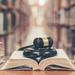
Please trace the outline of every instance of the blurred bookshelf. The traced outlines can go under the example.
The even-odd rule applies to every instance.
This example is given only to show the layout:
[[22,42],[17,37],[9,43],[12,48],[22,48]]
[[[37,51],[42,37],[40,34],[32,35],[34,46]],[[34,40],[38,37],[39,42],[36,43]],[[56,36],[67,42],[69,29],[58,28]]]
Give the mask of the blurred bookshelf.
[[[2,53],[2,56],[10,56],[13,51],[16,50],[17,45],[19,44],[19,47],[17,48],[21,47],[21,43],[24,39],[25,38],[27,33],[26,34],[26,30],[29,30],[27,28],[29,27],[29,23],[30,11],[28,4],[27,5],[26,1],[16,0],[12,0],[8,1],[8,4],[6,0],[0,0],[0,6],[1,4],[0,13],[0,20],[1,18],[0,26],[1,30],[0,28],[0,56]],[[4,22],[6,25],[5,26],[6,30],[4,30]],[[6,20],[4,20],[5,14],[6,16]],[[6,12],[8,13],[5,13]],[[1,16],[2,15],[4,16]]]
[[[36,2],[30,2],[28,5],[28,1],[30,0],[26,1],[28,0],[13,0],[16,2],[7,3],[10,5],[4,5],[6,6],[8,10],[10,10],[7,16],[8,20],[8,25],[6,25],[8,29],[7,31],[3,31],[2,29],[2,33],[0,33],[0,39],[2,39],[1,41],[4,46],[2,47],[4,48],[0,50],[3,51],[3,56],[9,54],[10,56],[12,52],[20,47],[24,46],[23,45],[23,43],[27,37],[30,27],[30,25],[35,25],[36,27],[35,23],[36,25],[35,21],[34,23],[30,22],[30,21],[34,20],[36,16],[39,16],[35,14],[34,14],[37,10],[39,8],[39,13],[40,12],[40,10],[42,15],[44,10],[45,12],[45,16],[43,17],[45,21],[44,21],[46,26],[48,30],[47,33],[49,33],[49,37],[50,36],[53,38],[54,42],[54,46],[57,48],[63,48],[69,55],[71,50],[72,44],[72,35],[71,31],[75,26],[75,0],[48,0],[46,4],[40,8],[39,7],[41,6],[39,6],[38,5],[36,0],[34,1]],[[0,15],[2,12],[1,10],[4,8],[0,9]],[[3,19],[0,16],[1,20]],[[41,16],[40,14],[40,18],[42,18]],[[4,27],[0,27],[0,28],[4,29],[2,28]],[[1,25],[3,24],[1,23],[0,23]],[[34,12],[33,10],[34,8]],[[2,54],[1,52],[0,54]],[[69,56],[71,56],[70,54]],[[33,16],[35,17],[32,17]],[[11,19],[12,18],[14,19]]]
[[53,1],[55,0],[50,0],[49,2],[48,0],[47,8],[48,6],[47,11],[45,16],[46,20],[45,18],[46,22],[47,26],[48,24],[48,29],[50,29],[49,32],[50,32],[50,36],[53,37],[54,41],[56,42],[55,45],[56,48],[63,48],[69,56],[71,59],[73,55],[72,52],[72,43],[73,45],[72,40],[73,40],[72,37],[72,28],[75,28],[75,13],[74,15],[75,11],[75,0],[59,0]]

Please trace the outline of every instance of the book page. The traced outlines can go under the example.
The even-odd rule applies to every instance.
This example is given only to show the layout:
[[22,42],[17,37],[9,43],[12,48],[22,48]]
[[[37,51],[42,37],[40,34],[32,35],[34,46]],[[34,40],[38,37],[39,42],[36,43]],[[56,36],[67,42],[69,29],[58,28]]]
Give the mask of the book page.
[[53,57],[47,58],[41,61],[39,65],[39,68],[43,70],[49,65],[57,65],[69,68],[74,69],[74,66],[73,65],[64,51],[60,49],[61,50],[57,50],[57,56]]
[[26,66],[34,68],[32,69],[34,70],[38,68],[38,63],[34,60],[29,58],[25,58],[23,55],[23,51],[15,51],[7,62],[2,68],[2,70],[6,69],[10,69],[18,66]]

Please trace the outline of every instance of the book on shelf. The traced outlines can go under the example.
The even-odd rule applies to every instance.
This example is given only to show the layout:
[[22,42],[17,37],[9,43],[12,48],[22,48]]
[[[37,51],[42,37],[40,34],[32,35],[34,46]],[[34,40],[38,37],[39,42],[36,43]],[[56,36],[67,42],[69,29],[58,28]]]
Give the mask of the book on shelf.
[[0,34],[3,34],[4,30],[3,32],[3,25],[4,19],[3,18],[4,16],[2,12],[0,12]]
[[40,59],[36,58],[38,59],[35,58],[35,59],[28,58],[23,56],[23,51],[14,51],[14,52],[9,59],[1,69],[2,70],[75,70],[74,66],[73,65],[68,57],[64,51],[65,50],[60,49],[56,49],[57,51],[57,55],[53,57],[50,57],[43,59],[42,58],[40,62],[36,62]]

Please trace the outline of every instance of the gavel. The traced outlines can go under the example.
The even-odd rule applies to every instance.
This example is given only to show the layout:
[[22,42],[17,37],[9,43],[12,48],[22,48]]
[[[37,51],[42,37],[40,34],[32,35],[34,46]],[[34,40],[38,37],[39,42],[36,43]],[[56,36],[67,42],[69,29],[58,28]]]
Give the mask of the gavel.
[[53,44],[53,41],[51,37],[47,37],[45,38],[35,38],[33,42],[34,49],[38,49],[45,48],[46,47],[51,48]]

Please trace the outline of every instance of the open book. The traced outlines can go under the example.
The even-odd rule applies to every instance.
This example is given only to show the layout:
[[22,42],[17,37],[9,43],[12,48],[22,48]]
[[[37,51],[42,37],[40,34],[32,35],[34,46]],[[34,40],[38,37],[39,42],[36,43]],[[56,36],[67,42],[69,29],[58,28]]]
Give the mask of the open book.
[[39,64],[36,60],[28,58],[27,58],[23,56],[23,51],[15,51],[7,62],[1,69],[2,70],[75,70],[74,66],[73,65],[68,57],[65,52],[61,49],[57,49],[57,55],[53,57],[49,57],[40,61]]

